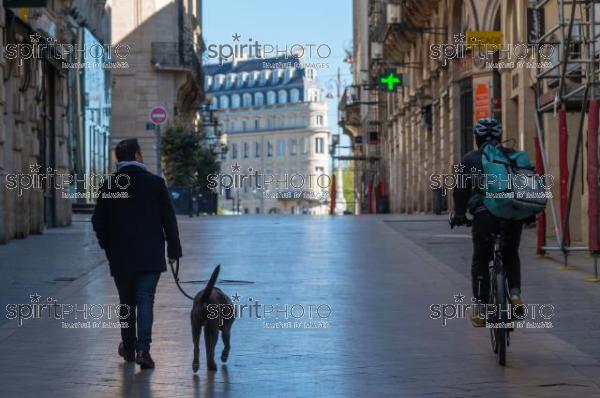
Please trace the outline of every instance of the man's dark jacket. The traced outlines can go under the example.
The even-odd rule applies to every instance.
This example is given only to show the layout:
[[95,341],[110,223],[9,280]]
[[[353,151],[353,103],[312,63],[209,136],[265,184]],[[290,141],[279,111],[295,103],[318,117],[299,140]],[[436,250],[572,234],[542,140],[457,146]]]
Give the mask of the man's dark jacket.
[[175,212],[164,180],[139,166],[131,165],[122,168],[102,186],[92,219],[92,223],[100,245],[105,251],[109,262],[111,275],[134,272],[161,272],[166,270],[165,251],[165,239],[167,243],[168,258],[180,258],[182,254]]

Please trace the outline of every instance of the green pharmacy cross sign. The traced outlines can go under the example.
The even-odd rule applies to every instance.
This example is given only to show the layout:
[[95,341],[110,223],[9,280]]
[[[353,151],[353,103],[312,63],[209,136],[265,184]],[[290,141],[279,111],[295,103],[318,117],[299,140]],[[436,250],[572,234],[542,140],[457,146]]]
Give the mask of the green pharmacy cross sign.
[[377,80],[378,86],[380,86],[383,90],[391,92],[396,90],[398,86],[402,86],[402,76],[397,73],[395,69],[386,69],[382,74],[378,76]]

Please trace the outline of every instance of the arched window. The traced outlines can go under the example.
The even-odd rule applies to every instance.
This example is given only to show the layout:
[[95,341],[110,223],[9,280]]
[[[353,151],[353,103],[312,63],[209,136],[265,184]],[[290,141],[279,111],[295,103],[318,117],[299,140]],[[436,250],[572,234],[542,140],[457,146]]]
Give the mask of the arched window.
[[252,95],[249,93],[244,93],[243,96],[243,106],[246,107],[252,106]]
[[278,93],[278,100],[279,104],[283,104],[287,103],[287,91],[285,90],[280,90]]
[[276,103],[276,93],[273,91],[268,91],[267,94],[267,104],[272,105]]
[[240,95],[238,94],[233,94],[231,100],[231,107],[234,108],[239,108],[240,106]]
[[294,103],[299,102],[300,98],[300,93],[298,89],[295,88],[290,90],[290,102]]
[[218,99],[215,95],[212,99],[211,108],[217,110],[215,109],[219,109],[219,104]]
[[259,92],[256,92],[254,96],[254,102],[255,106],[259,106],[264,104],[264,97],[263,93]]
[[229,108],[229,100],[228,96],[224,95],[220,96],[220,108],[223,109]]

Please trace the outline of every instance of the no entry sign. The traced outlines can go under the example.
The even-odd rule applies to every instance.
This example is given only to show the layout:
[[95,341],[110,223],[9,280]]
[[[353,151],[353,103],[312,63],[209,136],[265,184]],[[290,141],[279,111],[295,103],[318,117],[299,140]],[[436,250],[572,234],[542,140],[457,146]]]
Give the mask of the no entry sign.
[[165,108],[160,106],[157,106],[152,109],[150,113],[150,121],[156,125],[160,125],[164,123],[167,119],[167,112]]

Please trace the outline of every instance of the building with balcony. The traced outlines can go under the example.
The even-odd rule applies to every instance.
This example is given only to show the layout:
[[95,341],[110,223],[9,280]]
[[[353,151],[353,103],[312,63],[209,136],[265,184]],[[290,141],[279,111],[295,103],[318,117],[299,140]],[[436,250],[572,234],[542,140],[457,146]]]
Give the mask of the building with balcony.
[[[563,180],[563,185],[552,184],[553,204],[560,216],[545,224],[548,235],[557,231],[566,212],[568,185],[572,183],[569,229],[573,240],[586,242],[593,226],[600,223],[587,209],[597,208],[597,178],[584,179],[584,170],[597,170],[597,155],[582,150],[595,142],[592,136],[581,136],[580,156],[576,157],[577,133],[589,123],[583,99],[586,85],[593,87],[598,83],[598,32],[590,27],[598,24],[600,5],[593,1],[563,2],[558,0],[524,1],[512,0],[430,1],[425,8],[421,0],[354,0],[353,86],[347,88],[340,104],[340,124],[353,139],[356,162],[356,189],[361,212],[429,213],[451,208],[451,191],[431,190],[431,174],[453,174],[453,167],[474,145],[472,126],[480,117],[494,117],[502,122],[505,140],[516,149],[528,151],[531,159],[543,158],[536,154],[535,139],[541,137],[544,143],[545,172]],[[467,37],[497,37],[504,51],[491,51],[487,62],[481,62],[481,47],[467,45]],[[401,87],[391,92],[379,89],[373,83],[382,72],[391,69],[403,78]],[[547,59],[533,53],[532,48],[545,44],[554,49]],[[515,46],[529,53],[520,55],[525,63],[517,65]],[[597,99],[597,91],[589,88],[589,101]],[[529,65],[546,60],[551,66],[533,67]],[[559,126],[561,111],[564,117],[562,141]],[[500,60],[516,62],[502,65]],[[548,219],[553,211],[548,205]]]
[[152,171],[157,170],[157,134],[149,119],[150,110],[158,105],[164,107],[168,113],[168,123],[177,119],[193,128],[197,122],[200,108],[203,100],[201,56],[204,47],[201,28],[201,0],[125,0],[115,2],[113,7],[112,30],[112,44],[126,45],[130,50],[126,60],[128,67],[113,70],[113,93],[111,142],[113,147],[120,141],[127,138],[137,138],[140,143],[145,162]]
[[[227,211],[245,214],[279,213],[288,214],[328,214],[327,195],[330,189],[329,171],[327,105],[322,99],[316,69],[300,69],[298,57],[277,59],[250,59],[205,66],[205,88],[212,108],[217,114],[228,148],[221,158],[221,174],[251,176],[257,172],[264,177],[259,177],[258,184],[246,177],[240,186],[218,191],[220,206]],[[269,68],[264,65],[283,65],[276,68]],[[273,179],[273,183],[265,183],[264,178]]]

